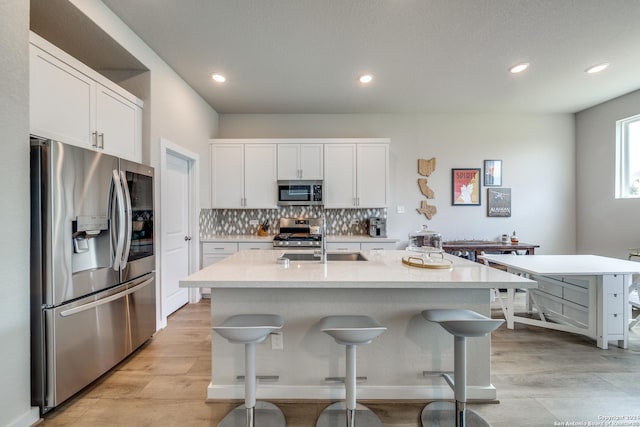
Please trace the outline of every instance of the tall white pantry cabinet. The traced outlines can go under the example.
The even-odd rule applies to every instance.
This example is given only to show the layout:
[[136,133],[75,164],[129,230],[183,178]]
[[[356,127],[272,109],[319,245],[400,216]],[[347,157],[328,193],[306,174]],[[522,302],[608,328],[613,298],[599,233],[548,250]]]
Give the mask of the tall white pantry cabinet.
[[59,141],[139,162],[141,161],[142,111],[143,102],[119,86],[115,84],[39,36],[31,32],[30,37],[30,132],[34,135]]

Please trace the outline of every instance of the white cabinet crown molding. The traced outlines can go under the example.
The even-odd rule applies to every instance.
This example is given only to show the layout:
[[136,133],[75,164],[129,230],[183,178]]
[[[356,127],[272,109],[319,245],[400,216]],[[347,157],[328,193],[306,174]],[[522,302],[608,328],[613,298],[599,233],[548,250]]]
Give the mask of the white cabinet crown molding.
[[126,99],[131,102],[142,108],[144,106],[144,102],[128,91],[88,66],[76,58],[70,55],[50,42],[33,32],[30,32],[29,37],[30,44],[35,46],[55,57],[69,66],[100,84],[107,87]]

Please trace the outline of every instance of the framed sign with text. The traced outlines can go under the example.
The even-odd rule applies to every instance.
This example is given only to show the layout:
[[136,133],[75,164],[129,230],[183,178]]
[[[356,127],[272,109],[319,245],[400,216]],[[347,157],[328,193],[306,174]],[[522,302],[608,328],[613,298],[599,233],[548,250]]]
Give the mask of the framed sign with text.
[[511,217],[511,188],[487,188],[487,217]]
[[481,170],[478,168],[470,168],[464,169],[452,169],[452,205],[456,206],[467,205],[481,205],[480,194],[480,180]]

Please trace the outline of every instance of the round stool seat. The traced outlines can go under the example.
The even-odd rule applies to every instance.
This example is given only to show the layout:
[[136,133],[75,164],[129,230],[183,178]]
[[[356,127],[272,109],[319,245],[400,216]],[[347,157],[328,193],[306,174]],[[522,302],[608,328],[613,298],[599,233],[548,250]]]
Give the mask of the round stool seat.
[[447,380],[454,390],[455,403],[437,401],[429,404],[424,408],[421,414],[421,422],[423,427],[430,426],[483,427],[488,427],[489,423],[473,411],[466,409],[467,395],[466,387],[467,365],[466,343],[468,337],[483,337],[498,328],[505,321],[492,319],[471,310],[459,309],[431,309],[422,311],[422,315],[425,319],[439,324],[448,332],[454,336],[454,379],[452,383],[450,377],[446,375]]
[[326,333],[334,338],[338,344],[347,345],[354,345],[367,344],[387,330],[386,327],[382,326],[379,322],[369,316],[357,315],[336,315],[323,318],[320,322],[320,330]]
[[320,330],[331,336],[339,344],[346,346],[345,401],[335,403],[324,409],[317,420],[316,427],[326,427],[343,426],[352,427],[356,426],[383,427],[382,421],[367,407],[357,403],[356,398],[356,346],[370,343],[374,339],[386,331],[386,327],[382,326],[378,321],[368,316],[360,315],[336,315],[322,318],[319,324]]
[[498,328],[505,321],[498,319],[492,319],[470,310],[460,309],[429,309],[422,312],[423,317],[427,320],[438,323],[446,330],[453,335],[457,336],[472,337],[479,337],[484,336]]
[[282,316],[270,314],[243,314],[241,315],[235,315],[228,318],[220,325],[212,327],[216,332],[231,342],[244,344],[249,343],[259,343],[263,341],[268,337],[270,333],[283,327],[284,323]]
[[232,316],[224,320],[222,324],[211,328],[230,342],[236,344],[244,344],[245,350],[245,385],[244,404],[237,407],[227,414],[217,427],[255,427],[257,417],[259,425],[267,427],[283,427],[287,424],[284,415],[278,407],[270,403],[256,400],[256,345],[264,341],[274,331],[282,328],[284,324],[283,316],[270,314],[242,314]]

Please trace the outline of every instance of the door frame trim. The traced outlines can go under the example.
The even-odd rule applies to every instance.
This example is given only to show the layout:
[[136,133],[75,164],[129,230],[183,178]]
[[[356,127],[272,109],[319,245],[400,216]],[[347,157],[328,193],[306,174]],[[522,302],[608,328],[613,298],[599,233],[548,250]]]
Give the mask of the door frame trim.
[[[199,187],[199,173],[200,155],[189,150],[163,137],[160,137],[160,198],[161,212],[169,208],[166,204],[168,198],[164,192],[165,186],[162,185],[163,180],[167,180],[167,155],[169,154],[186,160],[189,164],[189,186],[190,188],[188,213],[189,217],[189,233],[192,237],[192,244],[189,249],[189,273],[191,274],[199,269]],[[167,326],[167,314],[163,312],[162,296],[162,249],[164,245],[162,243],[163,215],[160,215],[159,246],[159,261],[160,273],[158,283],[159,294],[160,319],[161,329]],[[188,303],[196,303],[202,298],[199,289],[190,288],[188,294]]]

